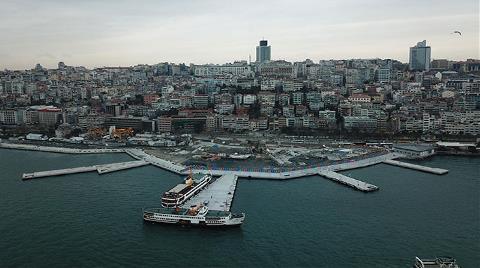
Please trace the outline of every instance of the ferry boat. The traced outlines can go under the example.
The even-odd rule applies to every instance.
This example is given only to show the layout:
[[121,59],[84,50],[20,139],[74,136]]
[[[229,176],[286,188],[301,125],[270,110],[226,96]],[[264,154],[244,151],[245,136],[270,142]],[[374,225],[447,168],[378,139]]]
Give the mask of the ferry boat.
[[207,206],[203,204],[199,205],[194,205],[188,209],[176,207],[177,208],[150,208],[144,209],[143,214],[144,221],[151,222],[174,224],[198,226],[238,226],[242,224],[246,215],[243,213],[238,214],[227,211],[219,211],[209,210]]
[[212,176],[205,174],[191,174],[185,179],[185,183],[179,184],[163,194],[161,201],[162,201],[162,207],[170,208],[177,207],[181,205],[191,197],[200,191],[207,185],[211,182]]
[[456,263],[455,259],[451,257],[440,257],[433,259],[420,259],[419,257],[415,257],[415,262],[413,266],[413,268],[460,268]]

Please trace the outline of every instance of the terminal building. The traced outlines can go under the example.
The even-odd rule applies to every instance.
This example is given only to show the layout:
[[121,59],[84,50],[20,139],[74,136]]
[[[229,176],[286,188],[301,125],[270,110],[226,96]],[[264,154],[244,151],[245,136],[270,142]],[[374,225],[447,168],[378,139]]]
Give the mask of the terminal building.
[[394,144],[393,147],[393,152],[401,154],[405,157],[403,158],[412,159],[419,159],[428,157],[433,155],[434,154],[434,150],[433,146],[426,144]]

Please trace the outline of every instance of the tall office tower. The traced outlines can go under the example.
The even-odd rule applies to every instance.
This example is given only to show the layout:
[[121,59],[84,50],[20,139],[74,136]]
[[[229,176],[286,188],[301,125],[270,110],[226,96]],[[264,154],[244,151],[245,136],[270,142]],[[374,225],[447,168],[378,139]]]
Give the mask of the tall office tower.
[[272,47],[268,46],[268,41],[266,40],[261,40],[259,44],[260,45],[256,47],[256,62],[261,62],[270,61],[271,59],[271,48]]
[[410,48],[409,62],[409,66],[410,70],[419,71],[429,71],[430,69],[431,53],[431,47],[426,45],[426,40],[425,40],[421,42],[418,42],[416,46]]

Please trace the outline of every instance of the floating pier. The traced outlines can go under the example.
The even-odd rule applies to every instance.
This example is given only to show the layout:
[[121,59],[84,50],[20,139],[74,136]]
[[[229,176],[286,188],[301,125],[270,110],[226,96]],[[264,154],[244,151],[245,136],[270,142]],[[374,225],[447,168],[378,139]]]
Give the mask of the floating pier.
[[439,175],[442,175],[448,173],[448,170],[439,168],[433,168],[414,164],[403,162],[402,162],[395,160],[390,159],[388,160],[383,161],[383,163],[387,164],[411,169]]
[[325,170],[318,173],[318,175],[319,175],[332,180],[339,183],[346,185],[355,189],[358,190],[365,192],[370,192],[375,191],[379,189],[377,186],[358,180],[352,178],[332,171]]
[[143,166],[151,164],[145,161],[141,160],[139,161],[133,161],[100,165],[87,166],[81,167],[62,169],[46,171],[35,172],[31,173],[24,173],[22,177],[23,180],[35,179],[38,178],[54,176],[58,176],[70,174],[90,172],[96,171],[100,174],[108,173],[137,167]]
[[201,203],[204,204],[206,203],[209,209],[210,210],[229,211],[231,207],[236,188],[237,181],[238,177],[235,175],[228,174],[230,175],[224,175],[218,178],[207,186],[199,193],[195,196],[188,200],[182,207],[187,208]]

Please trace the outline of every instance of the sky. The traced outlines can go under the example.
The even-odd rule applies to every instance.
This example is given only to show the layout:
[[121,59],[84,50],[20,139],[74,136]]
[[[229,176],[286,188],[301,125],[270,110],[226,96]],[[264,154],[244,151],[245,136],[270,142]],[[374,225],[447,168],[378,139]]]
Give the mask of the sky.
[[[424,39],[432,48],[432,59],[464,60],[468,58],[479,58],[479,0],[361,0],[235,0],[136,0],[0,0],[0,69],[31,69],[38,63],[47,68],[54,68],[60,60],[68,65],[89,67],[126,66],[164,62],[205,64],[210,63],[218,64],[240,60],[255,59],[255,47],[262,38],[266,38],[271,46],[272,59],[284,59],[290,61],[302,61],[308,58],[316,62],[322,59],[390,58],[408,62],[409,47]],[[452,34],[453,31],[461,31],[463,35]]]

